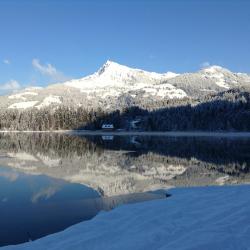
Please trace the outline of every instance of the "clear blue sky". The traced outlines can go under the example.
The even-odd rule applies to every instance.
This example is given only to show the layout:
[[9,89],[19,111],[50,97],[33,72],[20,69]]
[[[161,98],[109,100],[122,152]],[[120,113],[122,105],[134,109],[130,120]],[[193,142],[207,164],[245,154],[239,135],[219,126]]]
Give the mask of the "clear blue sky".
[[210,0],[191,1],[187,0],[157,1],[142,0],[112,1],[49,0],[25,1],[0,0],[0,92],[5,90],[9,87],[14,89],[16,85],[45,85],[51,82],[59,81],[69,78],[78,78],[95,71],[108,59],[130,66],[158,72],[172,71],[177,72],[196,71],[206,62],[223,66],[233,71],[250,72],[250,1],[232,0]]

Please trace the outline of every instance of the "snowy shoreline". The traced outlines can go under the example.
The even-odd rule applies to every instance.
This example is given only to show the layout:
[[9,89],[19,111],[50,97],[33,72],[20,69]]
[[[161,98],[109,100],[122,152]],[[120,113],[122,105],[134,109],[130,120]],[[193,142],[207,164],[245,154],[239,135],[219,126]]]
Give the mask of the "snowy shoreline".
[[250,132],[224,132],[226,131],[220,132],[194,131],[112,131],[94,130],[96,131],[88,130],[58,130],[36,131],[32,131],[26,130],[28,131],[6,130],[0,130],[0,133],[63,133],[71,135],[96,135],[125,136],[156,136],[177,137],[250,137]]
[[54,250],[65,249],[156,249],[249,249],[250,243],[250,216],[249,212],[250,208],[250,185],[237,186],[182,188],[177,188],[169,190],[171,197],[167,199],[150,201],[129,205],[123,205],[109,212],[102,212],[91,220],[79,223],[61,232],[47,236],[36,241],[14,246],[3,247],[2,249],[11,250],[35,249],[37,250],[54,249]]

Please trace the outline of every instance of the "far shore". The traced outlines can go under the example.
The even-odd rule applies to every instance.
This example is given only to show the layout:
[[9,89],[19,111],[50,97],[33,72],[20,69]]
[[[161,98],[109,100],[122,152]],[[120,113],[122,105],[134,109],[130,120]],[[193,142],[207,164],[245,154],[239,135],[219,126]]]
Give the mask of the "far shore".
[[0,133],[62,133],[72,135],[90,135],[111,136],[156,136],[177,137],[250,137],[250,132],[236,132],[216,131],[162,131],[121,131],[113,130],[115,131],[93,130],[59,130],[37,131],[20,131],[0,130]]

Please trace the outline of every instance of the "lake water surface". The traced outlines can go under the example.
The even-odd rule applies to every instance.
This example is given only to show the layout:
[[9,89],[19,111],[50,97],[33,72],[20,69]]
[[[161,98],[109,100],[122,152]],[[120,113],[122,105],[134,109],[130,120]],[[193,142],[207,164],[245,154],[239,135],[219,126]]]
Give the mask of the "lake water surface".
[[19,243],[36,239],[49,234],[60,231],[76,223],[93,218],[99,211],[112,209],[117,205],[154,199],[165,198],[165,192],[149,192],[171,187],[244,184],[250,182],[250,137],[184,137],[152,136],[114,136],[110,135],[88,136],[81,136],[51,133],[0,133],[0,246]]

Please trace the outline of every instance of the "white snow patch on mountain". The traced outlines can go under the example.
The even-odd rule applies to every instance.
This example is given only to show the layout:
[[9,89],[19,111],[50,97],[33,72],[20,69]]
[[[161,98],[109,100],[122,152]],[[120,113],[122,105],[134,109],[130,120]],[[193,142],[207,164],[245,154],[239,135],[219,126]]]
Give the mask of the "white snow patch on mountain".
[[215,90],[205,89],[200,89],[201,91],[208,92],[217,92]]
[[35,107],[39,108],[38,109],[48,106],[52,104],[60,104],[62,103],[60,99],[60,96],[55,96],[51,95],[47,97],[43,100],[43,102],[42,103]]
[[214,65],[203,69],[203,71],[209,74],[215,74],[219,71],[224,70],[221,66]]
[[122,93],[114,89],[111,89],[106,91],[102,94],[101,98],[105,99],[106,97],[111,96],[116,96],[117,97]]
[[216,84],[220,87],[227,89],[231,88],[230,87],[225,81],[222,77],[221,80],[220,78],[217,82],[216,80]]
[[212,66],[207,68],[206,68],[202,70],[205,77],[206,77],[210,78],[215,79],[215,84],[216,84],[220,87],[227,89],[231,88],[230,87],[225,81],[225,77],[223,72],[229,72],[229,71],[219,66]]
[[163,74],[164,76],[165,77],[169,79],[173,78],[180,75],[180,74],[172,72],[168,72]]
[[158,89],[157,95],[163,98],[166,96],[167,96],[171,99],[176,98],[183,98],[187,96],[187,94],[182,89],[178,89],[172,85],[167,83],[163,84],[161,84],[157,85]]
[[39,102],[37,101],[26,101],[28,102],[23,102],[15,103],[9,106],[8,108],[11,109],[25,109],[33,107]]

